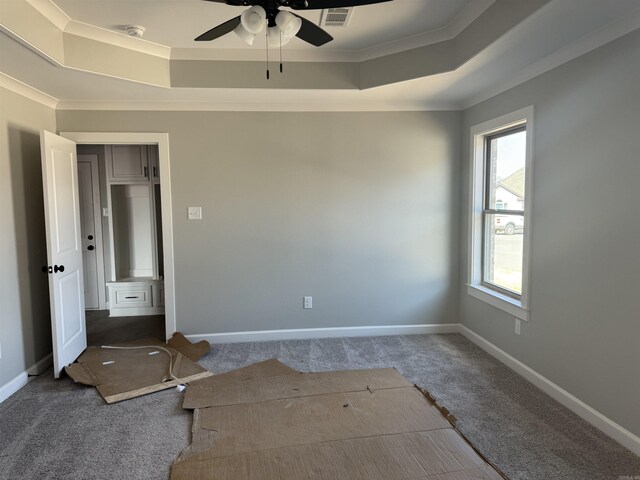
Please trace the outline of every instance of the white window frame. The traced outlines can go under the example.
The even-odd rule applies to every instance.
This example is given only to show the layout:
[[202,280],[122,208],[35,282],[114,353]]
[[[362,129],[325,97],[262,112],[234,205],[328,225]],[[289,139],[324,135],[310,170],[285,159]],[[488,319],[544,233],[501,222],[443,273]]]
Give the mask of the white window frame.
[[[471,127],[470,136],[471,147],[470,176],[470,203],[467,293],[472,296],[525,321],[529,319],[530,248],[531,226],[534,119],[534,106],[529,106]],[[507,295],[491,288],[482,282],[483,215],[485,188],[485,141],[486,137],[501,131],[516,127],[526,123],[525,184],[526,199],[524,209],[523,252],[522,293],[518,298]]]

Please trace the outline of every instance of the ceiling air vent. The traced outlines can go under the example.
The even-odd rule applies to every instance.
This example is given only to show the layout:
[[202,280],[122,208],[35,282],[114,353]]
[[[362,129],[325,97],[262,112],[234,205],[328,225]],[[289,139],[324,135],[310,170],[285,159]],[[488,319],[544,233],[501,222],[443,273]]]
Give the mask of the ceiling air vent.
[[322,27],[343,27],[347,26],[353,10],[353,7],[346,8],[331,8],[323,10],[322,17],[320,25]]

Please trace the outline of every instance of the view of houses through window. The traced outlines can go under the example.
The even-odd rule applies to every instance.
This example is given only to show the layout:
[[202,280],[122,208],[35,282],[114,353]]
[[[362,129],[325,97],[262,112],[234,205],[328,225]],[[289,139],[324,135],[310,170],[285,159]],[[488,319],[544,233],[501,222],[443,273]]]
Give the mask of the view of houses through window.
[[485,185],[483,215],[484,242],[482,268],[482,281],[492,287],[502,290],[511,295],[519,296],[522,292],[523,252],[525,185],[526,139],[526,125],[513,128],[485,137]]

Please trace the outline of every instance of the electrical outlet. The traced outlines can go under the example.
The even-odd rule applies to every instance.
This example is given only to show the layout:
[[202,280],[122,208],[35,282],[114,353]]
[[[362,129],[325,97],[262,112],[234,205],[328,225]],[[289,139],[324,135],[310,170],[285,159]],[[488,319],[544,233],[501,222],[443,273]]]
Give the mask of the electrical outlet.
[[515,320],[515,332],[517,335],[521,335],[521,320],[517,318]]
[[303,308],[306,309],[311,309],[313,308],[312,301],[312,297],[310,296],[306,296],[304,297],[303,298]]
[[191,220],[202,220],[202,207],[188,207],[188,219]]

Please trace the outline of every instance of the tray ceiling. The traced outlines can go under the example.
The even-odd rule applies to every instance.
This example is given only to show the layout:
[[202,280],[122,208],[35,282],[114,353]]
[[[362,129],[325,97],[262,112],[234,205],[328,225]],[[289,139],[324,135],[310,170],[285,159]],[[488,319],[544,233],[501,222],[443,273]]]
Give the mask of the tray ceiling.
[[[99,25],[89,25],[90,14],[109,24],[118,22],[118,10],[147,12],[144,20],[135,17],[130,23],[141,23],[152,30],[165,20],[152,16],[149,4],[158,3],[162,8],[209,7],[225,12],[232,8],[201,1],[179,0],[136,1],[104,0],[56,0],[61,8],[69,9],[69,17],[47,0],[0,0],[0,85],[18,91],[32,91],[35,97],[58,108],[272,110],[412,110],[465,108],[615,39],[640,27],[640,6],[637,0],[529,0],[521,2],[497,0],[485,3],[481,14],[449,40],[433,40],[443,32],[434,18],[430,19],[435,30],[407,37],[418,44],[403,50],[397,48],[406,38],[366,49],[383,49],[393,45],[395,50],[382,56],[344,57],[339,61],[332,61],[331,56],[345,51],[328,51],[324,58],[314,48],[286,50],[284,75],[273,75],[269,82],[264,77],[263,48],[185,48],[171,44],[169,36],[157,39],[167,45],[131,38]],[[447,11],[441,10],[439,23],[460,29],[461,19],[472,3],[454,0]],[[392,4],[405,5],[405,11],[429,5],[436,9],[449,0],[395,0]],[[345,35],[342,40],[359,46],[356,36]],[[106,16],[108,6],[114,6],[113,17]],[[181,25],[187,29],[189,21],[182,18]],[[258,61],[246,55],[259,54]],[[315,60],[303,57],[316,54]]]

